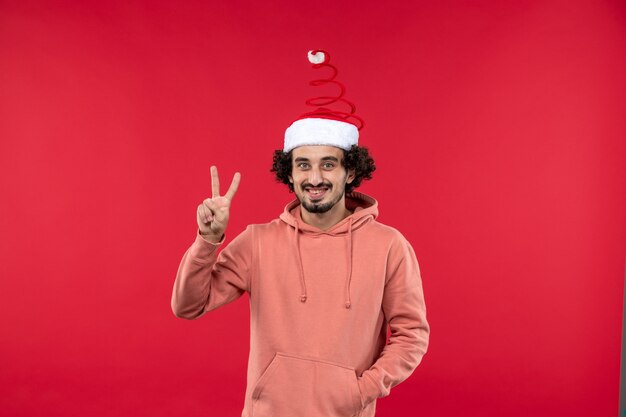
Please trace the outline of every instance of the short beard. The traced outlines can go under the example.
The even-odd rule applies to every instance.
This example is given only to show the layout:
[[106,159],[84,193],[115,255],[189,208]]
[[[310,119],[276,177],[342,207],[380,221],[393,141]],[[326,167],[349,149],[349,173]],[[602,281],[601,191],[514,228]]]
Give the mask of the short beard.
[[310,213],[315,213],[319,214],[328,212],[331,209],[341,200],[345,193],[345,189],[335,200],[325,203],[308,203],[304,198],[300,200],[301,205]]

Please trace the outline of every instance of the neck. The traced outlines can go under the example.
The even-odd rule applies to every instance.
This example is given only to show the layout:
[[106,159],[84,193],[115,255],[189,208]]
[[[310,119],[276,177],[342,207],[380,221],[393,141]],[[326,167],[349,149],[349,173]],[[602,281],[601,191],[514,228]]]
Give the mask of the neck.
[[325,231],[331,228],[344,219],[352,214],[352,212],[346,208],[345,203],[345,196],[328,211],[324,213],[312,213],[308,211],[301,205],[300,207],[301,213],[301,217],[304,223],[315,227],[321,230]]

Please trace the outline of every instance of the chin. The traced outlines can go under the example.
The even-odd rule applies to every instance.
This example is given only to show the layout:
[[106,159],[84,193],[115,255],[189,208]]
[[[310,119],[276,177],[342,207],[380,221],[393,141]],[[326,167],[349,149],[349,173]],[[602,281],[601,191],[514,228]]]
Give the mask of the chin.
[[314,213],[319,214],[325,213],[329,211],[336,205],[338,201],[327,201],[325,199],[318,201],[311,201],[305,198],[299,200],[303,208],[310,213]]

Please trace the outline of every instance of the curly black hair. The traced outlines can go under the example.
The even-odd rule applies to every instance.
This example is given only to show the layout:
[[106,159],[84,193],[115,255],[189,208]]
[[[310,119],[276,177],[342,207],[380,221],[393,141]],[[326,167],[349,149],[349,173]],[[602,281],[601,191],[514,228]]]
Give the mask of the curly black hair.
[[[363,180],[368,180],[372,178],[372,174],[376,169],[374,161],[367,148],[353,145],[350,150],[344,150],[344,156],[341,162],[342,166],[347,170],[355,170],[355,177],[353,181],[345,186],[345,192],[349,193],[359,186]],[[288,185],[290,192],[294,191],[293,184],[289,181],[289,177],[292,173],[292,150],[286,153],[279,149],[274,151],[272,167],[270,171],[275,173],[277,181]]]

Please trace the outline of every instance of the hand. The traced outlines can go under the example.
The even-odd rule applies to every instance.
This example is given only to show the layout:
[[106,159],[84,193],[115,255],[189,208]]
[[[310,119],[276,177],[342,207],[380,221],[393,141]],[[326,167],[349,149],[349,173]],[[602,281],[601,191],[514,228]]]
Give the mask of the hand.
[[212,184],[212,198],[207,198],[197,207],[197,221],[200,232],[206,239],[215,243],[219,242],[222,238],[228,223],[230,204],[238,188],[240,180],[240,173],[235,173],[230,186],[227,192],[224,196],[220,196],[220,187],[217,169],[214,165],[210,168]]

